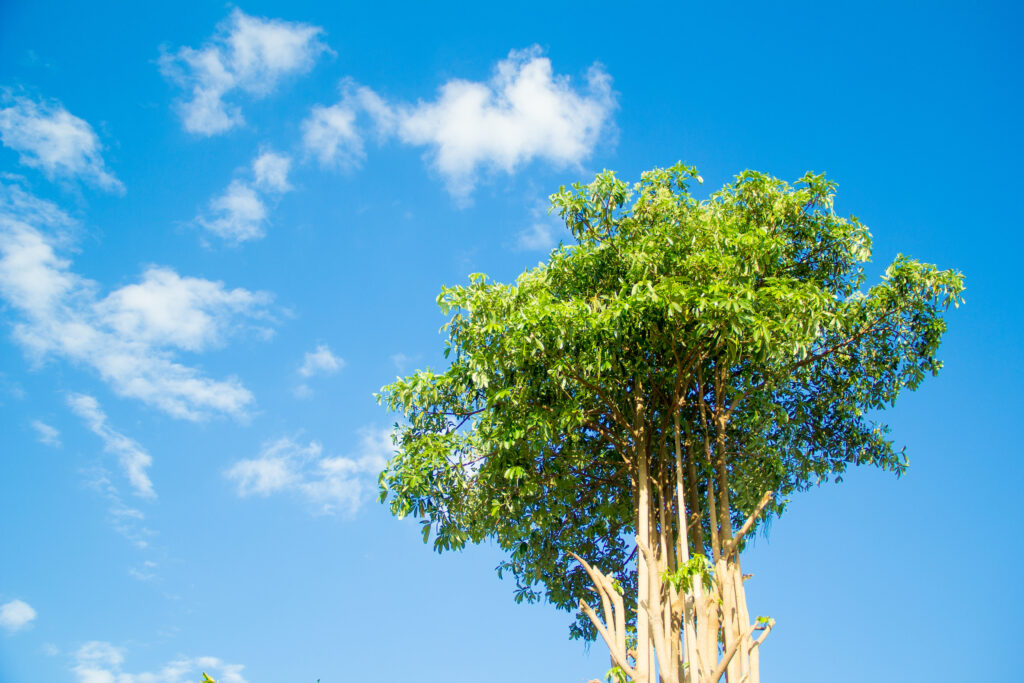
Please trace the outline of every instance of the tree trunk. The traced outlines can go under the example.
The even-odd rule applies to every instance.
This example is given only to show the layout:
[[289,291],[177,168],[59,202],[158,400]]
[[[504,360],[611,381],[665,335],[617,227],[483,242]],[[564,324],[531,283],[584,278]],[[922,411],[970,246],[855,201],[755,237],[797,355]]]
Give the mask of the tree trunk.
[[[649,683],[652,670],[650,631],[650,626],[645,606],[648,602],[649,586],[649,570],[648,559],[641,549],[637,551],[638,574],[638,588],[636,622],[637,641],[636,660],[637,683]],[[637,526],[638,544],[643,543],[650,547],[650,498],[648,470],[648,456],[645,447],[640,446],[638,456],[639,464],[637,506]]]

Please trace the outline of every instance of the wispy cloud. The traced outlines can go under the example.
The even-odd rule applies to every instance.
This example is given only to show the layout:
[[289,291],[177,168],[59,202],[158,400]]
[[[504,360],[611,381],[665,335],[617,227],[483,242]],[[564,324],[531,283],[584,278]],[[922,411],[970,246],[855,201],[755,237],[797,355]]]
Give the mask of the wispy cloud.
[[38,441],[45,445],[57,448],[61,448],[60,431],[54,427],[39,420],[34,420],[31,424],[32,428],[36,431]]
[[128,570],[128,574],[137,580],[146,582],[154,580],[157,576],[154,570],[158,567],[157,563],[149,560],[143,562],[140,567],[130,567]]
[[[306,352],[303,362],[297,371],[300,376],[307,379],[317,375],[328,375],[336,373],[345,366],[345,361],[332,353],[326,344],[319,344],[314,352]],[[313,390],[307,383],[301,383],[293,389],[293,395],[300,399],[307,399],[313,396]]]
[[251,168],[252,180],[235,179],[229,185],[225,192],[211,200],[209,213],[196,219],[200,226],[231,244],[236,244],[264,237],[268,211],[266,204],[267,196],[275,197],[293,189],[287,180],[291,162],[290,157],[272,152],[264,152],[254,160]]
[[532,211],[532,220],[529,225],[516,235],[515,248],[521,251],[547,251],[553,248],[561,236],[569,235],[564,225],[557,217],[550,214],[547,210],[547,206],[539,203]]
[[104,497],[110,505],[108,509],[109,522],[114,531],[129,541],[132,545],[141,550],[149,548],[151,539],[157,533],[145,525],[145,515],[142,510],[125,504],[117,487],[111,480],[109,473],[103,467],[97,467],[85,472],[86,476],[86,485]]
[[81,394],[72,394],[67,397],[68,404],[73,412],[84,421],[89,430],[101,438],[106,451],[116,456],[123,471],[137,495],[144,497],[155,497],[155,491],[146,471],[152,463],[152,458],[139,443],[107,425],[107,417],[94,397]]
[[347,79],[341,82],[342,99],[332,106],[315,105],[309,115],[302,123],[302,144],[307,156],[315,158],[322,167],[337,167],[349,170],[359,165],[365,156],[364,143],[365,131],[360,129],[356,118],[362,113],[370,114],[378,132],[378,138],[382,140],[393,133],[395,114],[391,107],[370,88],[357,86],[353,81]]
[[338,159],[357,162],[361,157],[363,135],[356,127],[357,115],[367,113],[380,137],[396,137],[405,144],[426,147],[433,167],[444,177],[448,190],[460,200],[469,196],[483,174],[497,172],[511,173],[531,161],[542,160],[559,167],[577,165],[590,156],[602,135],[612,131],[611,115],[617,105],[608,73],[596,63],[587,71],[585,88],[575,88],[567,76],[554,74],[550,60],[535,46],[525,50],[512,51],[505,60],[498,62],[490,79],[484,82],[453,79],[442,85],[435,100],[408,104],[389,104],[370,89],[344,82],[341,102],[330,107],[316,106],[304,124],[306,150],[326,166]]
[[123,184],[107,170],[101,154],[102,146],[96,134],[87,122],[71,114],[59,102],[37,102],[25,97],[6,97],[4,103],[9,106],[0,108],[0,142],[19,153],[21,164],[39,169],[49,178],[80,178],[105,190],[119,193],[124,191]]
[[125,657],[124,649],[102,641],[91,641],[81,646],[75,653],[72,671],[80,683],[194,683],[204,671],[220,683],[247,683],[242,675],[243,665],[229,664],[216,657],[180,657],[151,672],[129,673],[123,671]]
[[264,190],[282,193],[292,189],[288,181],[288,176],[291,165],[291,157],[270,151],[264,151],[253,161],[253,172],[256,186]]
[[248,184],[239,180],[233,180],[224,193],[211,200],[210,217],[199,217],[199,224],[208,231],[231,243],[237,243],[260,238],[264,235],[263,225],[267,215],[267,210],[260,195]]
[[[35,362],[52,357],[60,357],[92,367],[119,395],[142,400],[176,417],[197,420],[216,413],[244,416],[253,402],[253,396],[237,379],[213,380],[174,360],[176,351],[202,351],[222,344],[230,333],[269,319],[267,294],[240,289],[228,289],[220,282],[180,276],[168,267],[147,268],[140,282],[117,289],[101,298],[99,285],[72,272],[70,260],[59,254],[68,247],[58,234],[71,221],[52,204],[31,197],[15,186],[0,185],[0,295],[18,319],[13,326],[13,336]],[[269,335],[270,329],[258,326],[258,332]]]
[[236,484],[238,495],[242,497],[257,495],[265,497],[277,493],[288,493],[306,502],[315,513],[353,515],[369,496],[378,475],[393,452],[390,429],[365,428],[359,431],[360,443],[356,452],[347,457],[324,455],[322,445],[315,441],[304,445],[287,436],[265,445],[257,458],[238,461],[224,474]]
[[299,374],[307,378],[317,375],[323,375],[332,374],[343,368],[345,364],[344,360],[332,353],[327,344],[319,344],[314,352],[306,352],[303,363],[299,369]]
[[400,372],[405,371],[409,366],[413,362],[420,358],[419,354],[412,356],[399,352],[390,356],[390,359],[396,369]]
[[21,630],[30,624],[37,616],[36,610],[27,603],[19,599],[15,599],[0,605],[0,626],[12,633]]
[[554,231],[551,226],[543,222],[533,222],[530,226],[519,233],[517,237],[516,245],[520,250],[537,251],[550,249],[554,244]]
[[209,136],[224,132],[245,122],[240,108],[228,101],[237,90],[257,98],[266,96],[273,92],[284,77],[309,72],[318,57],[329,49],[320,39],[323,29],[307,24],[249,16],[236,9],[217,28],[215,35],[201,48],[183,47],[173,53],[164,54],[160,61],[161,73],[188,92],[178,105],[185,129],[196,134]]

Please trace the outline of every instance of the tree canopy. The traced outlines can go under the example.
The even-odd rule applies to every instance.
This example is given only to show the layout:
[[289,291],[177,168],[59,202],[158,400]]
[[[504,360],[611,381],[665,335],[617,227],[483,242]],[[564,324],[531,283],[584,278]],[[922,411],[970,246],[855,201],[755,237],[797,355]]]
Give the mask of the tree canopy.
[[[648,614],[664,582],[695,571],[689,557],[706,558],[707,565],[738,556],[747,534],[783,512],[790,493],[836,478],[852,465],[871,465],[901,474],[907,459],[888,437],[878,412],[942,367],[937,357],[947,308],[959,304],[963,287],[961,275],[899,255],[878,283],[865,290],[865,266],[871,255],[870,231],[855,217],[842,218],[834,212],[835,182],[809,172],[794,185],[749,170],[704,201],[689,192],[697,170],[681,165],[646,172],[632,187],[610,172],[552,195],[552,204],[577,240],[507,285],[475,274],[466,285],[444,287],[437,301],[446,316],[448,369],[419,371],[382,388],[380,399],[403,418],[396,433],[397,453],[381,476],[381,496],[398,516],[415,515],[440,552],[492,538],[507,554],[498,571],[515,577],[517,600],[546,599],[561,609],[574,610],[593,599],[595,576],[607,578],[613,588],[597,591],[603,599],[623,596],[625,607],[605,606],[608,630],[633,643],[646,637]],[[587,606],[571,628],[572,636],[594,638],[602,627]],[[640,676],[636,651],[623,644],[622,667]],[[657,569],[654,582],[648,592],[646,574]]]

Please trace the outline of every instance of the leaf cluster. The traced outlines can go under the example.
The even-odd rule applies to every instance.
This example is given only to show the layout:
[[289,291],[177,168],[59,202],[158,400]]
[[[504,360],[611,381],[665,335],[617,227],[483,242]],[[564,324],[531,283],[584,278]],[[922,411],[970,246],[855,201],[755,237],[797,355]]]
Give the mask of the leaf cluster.
[[[420,371],[384,387],[378,399],[402,416],[394,457],[380,479],[381,495],[396,515],[419,517],[438,552],[492,539],[508,554],[498,571],[515,577],[517,601],[545,599],[569,611],[587,594],[588,579],[566,559],[574,551],[620,582],[625,597],[635,596],[635,452],[643,448],[663,474],[671,470],[675,418],[702,491],[714,478],[713,457],[700,457],[716,424],[725,426],[719,455],[727,462],[729,518],[740,523],[767,489],[780,493],[765,519],[782,513],[787,494],[841,475],[849,465],[869,464],[901,474],[907,460],[872,416],[941,367],[937,356],[947,308],[962,301],[963,276],[900,256],[887,268],[882,281],[865,290],[864,266],[871,254],[870,232],[856,217],[839,217],[834,210],[835,182],[809,172],[794,185],[748,170],[707,200],[697,201],[689,191],[697,170],[681,165],[646,172],[632,187],[606,171],[589,184],[560,189],[550,200],[577,240],[507,285],[473,274],[468,284],[443,288],[437,303],[448,317],[445,372]],[[711,554],[711,519],[703,515],[703,553]],[[590,624],[581,619],[572,626],[574,636],[593,637]],[[672,581],[691,580],[700,567],[694,565]]]

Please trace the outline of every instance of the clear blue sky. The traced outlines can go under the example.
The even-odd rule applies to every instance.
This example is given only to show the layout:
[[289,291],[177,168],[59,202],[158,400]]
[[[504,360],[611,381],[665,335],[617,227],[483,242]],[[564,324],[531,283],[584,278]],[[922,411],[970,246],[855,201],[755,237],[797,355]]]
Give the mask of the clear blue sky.
[[223,683],[585,681],[607,670],[606,650],[567,640],[570,616],[547,606],[517,606],[493,570],[500,557],[492,546],[439,557],[421,542],[415,522],[394,520],[373,498],[392,420],[371,397],[397,374],[442,361],[436,293],[478,271],[509,280],[568,235],[545,212],[548,193],[609,167],[632,180],[644,169],[681,160],[699,166],[708,193],[747,167],[793,179],[812,169],[839,181],[837,208],[872,227],[878,268],[900,252],[966,273],[968,303],[950,316],[943,371],[888,414],[895,440],[907,447],[912,469],[902,481],[870,470],[794,498],[787,514],[744,556],[752,611],[778,621],[761,655],[765,681],[1014,681],[1021,606],[1019,527],[1022,300],[1020,296],[1021,13],[1016,3],[729,3],[623,5],[283,3],[0,2],[0,679],[5,683],[195,682],[203,668]]

